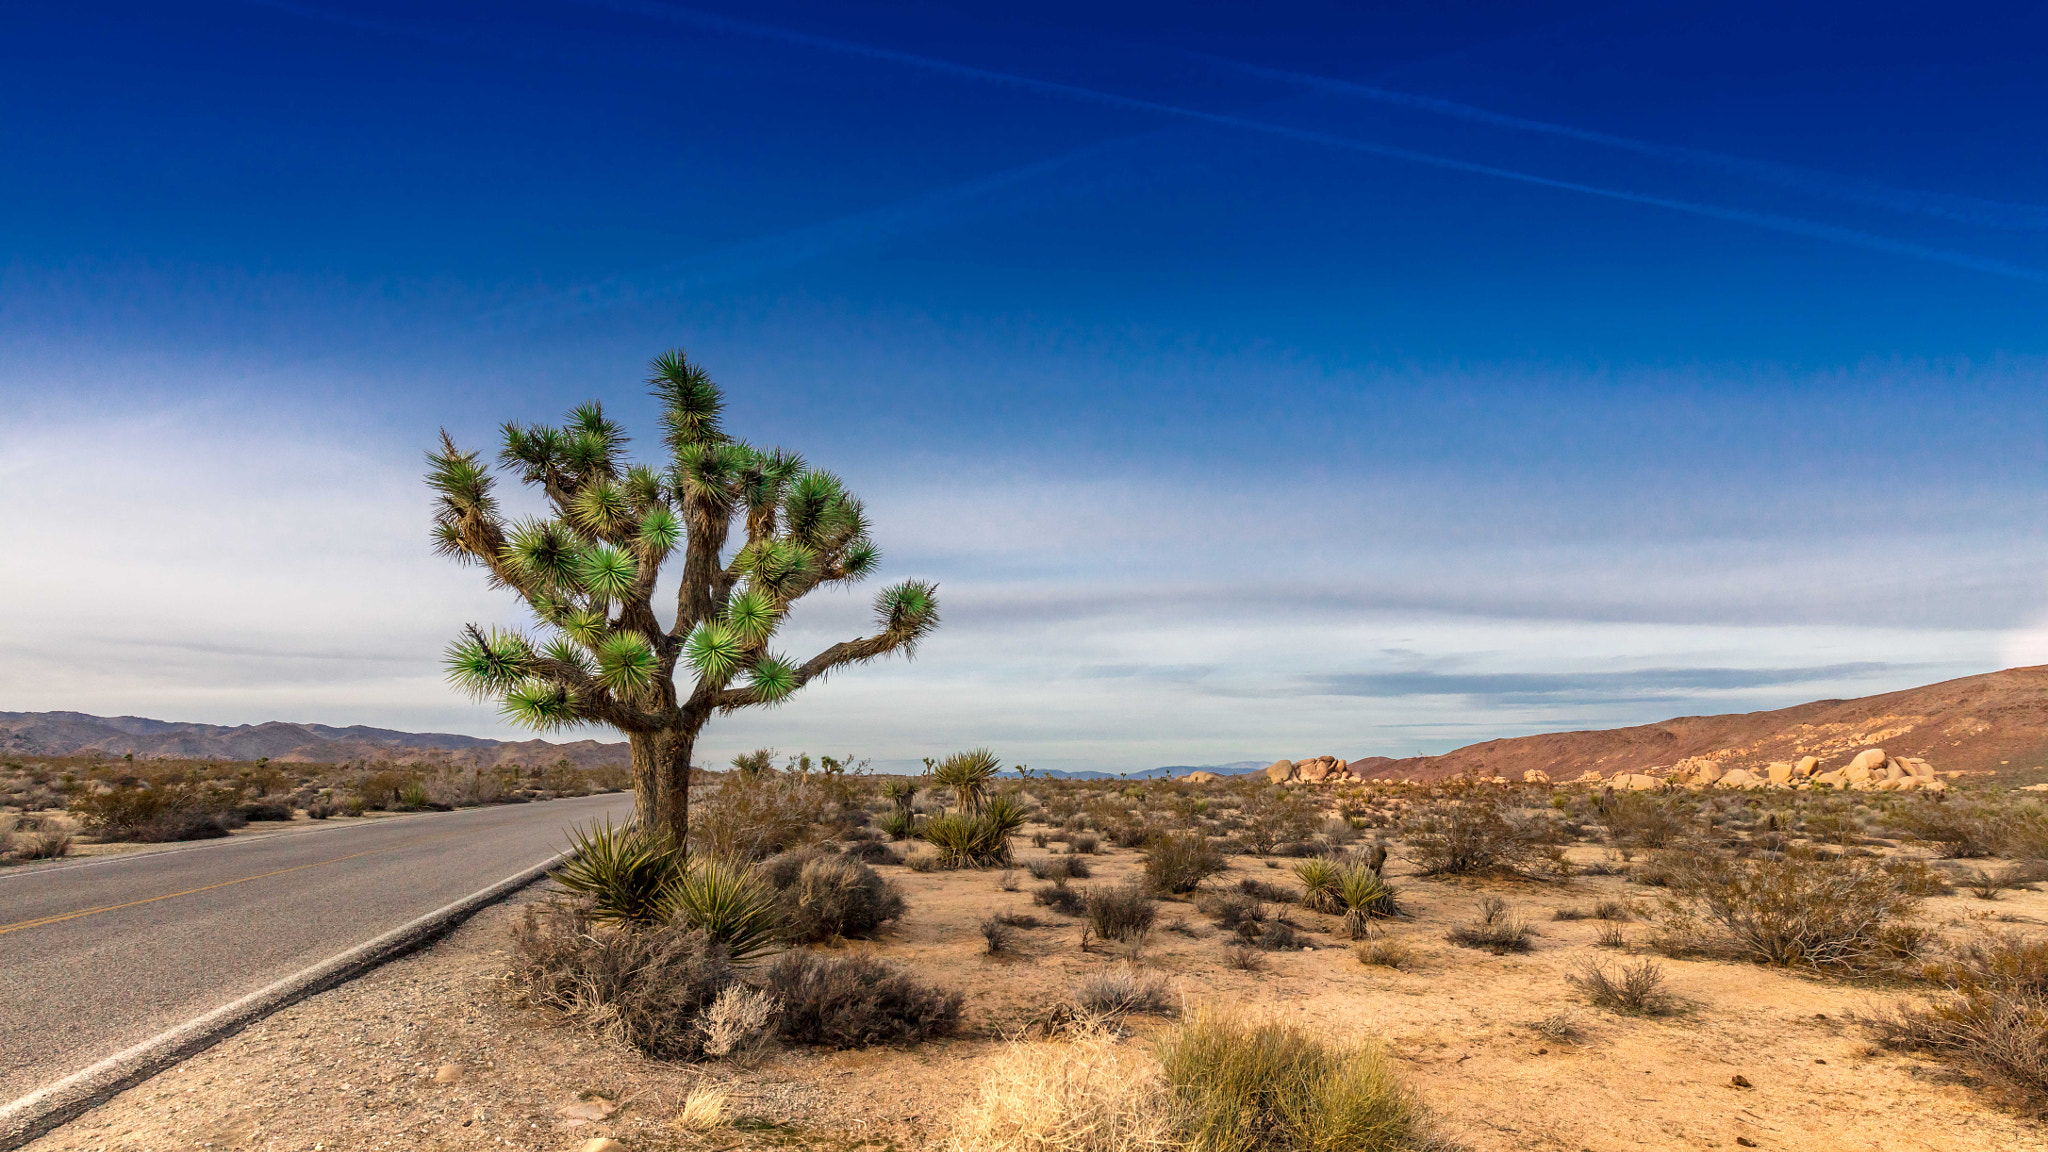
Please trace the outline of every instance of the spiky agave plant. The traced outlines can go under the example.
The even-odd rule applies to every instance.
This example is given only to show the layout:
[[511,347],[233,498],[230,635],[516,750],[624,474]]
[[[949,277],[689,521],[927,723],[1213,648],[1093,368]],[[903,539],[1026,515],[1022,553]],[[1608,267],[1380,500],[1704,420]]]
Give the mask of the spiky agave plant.
[[[758,449],[728,435],[721,425],[722,393],[702,369],[672,351],[654,361],[649,384],[662,409],[666,459],[657,466],[628,463],[624,430],[594,402],[574,409],[562,427],[505,425],[499,463],[546,498],[549,515],[508,521],[497,500],[491,467],[443,433],[427,479],[436,494],[435,537],[440,552],[487,569],[493,584],[516,591],[539,624],[536,634],[471,626],[448,648],[446,662],[452,681],[480,698],[497,700],[509,718],[540,731],[602,723],[626,733],[631,748],[638,819],[680,844],[687,841],[690,763],[695,743],[710,717],[749,706],[774,705],[835,668],[914,648],[939,622],[934,584],[912,580],[888,587],[875,600],[876,633],[832,645],[800,664],[772,651],[772,640],[797,599],[818,588],[858,582],[874,572],[880,559],[861,503],[836,478],[782,449]],[[654,607],[655,588],[671,559],[680,569],[673,623],[663,626]]]
[[1370,933],[1370,922],[1373,918],[1395,916],[1399,910],[1395,889],[1377,872],[1362,866],[1352,866],[1342,870],[1338,880],[1336,894],[1346,910],[1341,924],[1351,939],[1362,939]]
[[979,812],[988,793],[990,783],[1000,770],[1000,761],[988,748],[978,748],[950,755],[932,768],[931,779],[936,786],[953,790],[957,804],[963,813],[971,815]]
[[1331,913],[1339,912],[1343,906],[1338,893],[1345,869],[1337,861],[1324,857],[1310,857],[1297,862],[1293,867],[1294,874],[1304,887],[1301,903],[1303,907],[1313,911]]

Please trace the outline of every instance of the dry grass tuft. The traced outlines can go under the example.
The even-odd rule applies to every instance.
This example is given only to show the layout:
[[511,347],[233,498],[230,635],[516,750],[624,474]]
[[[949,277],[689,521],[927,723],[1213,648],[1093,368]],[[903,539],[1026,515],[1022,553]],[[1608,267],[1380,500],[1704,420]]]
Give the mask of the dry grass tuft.
[[1399,1085],[1378,1047],[1334,1045],[1297,1026],[1269,1021],[1252,1021],[1224,1013],[1203,1009],[1161,1040],[1158,1049],[1163,1075],[1179,1106],[1179,1126],[1189,1152],[1292,1152],[1297,1148],[1340,1152],[1392,1152],[1426,1142],[1421,1111]]
[[1139,1052],[1120,1048],[1108,1037],[1086,1036],[1069,1044],[1015,1044],[993,1061],[972,1102],[959,1114],[946,1145],[950,1152],[1158,1152],[1179,1147],[1172,1118],[1171,1096],[1156,1064]]
[[1114,1020],[1133,1014],[1168,1016],[1176,1014],[1178,1007],[1164,980],[1144,974],[1133,965],[1123,964],[1110,971],[1083,979],[1075,988],[1074,999],[1078,1007],[1092,1016]]
[[698,1088],[691,1092],[672,1121],[673,1127],[685,1133],[702,1133],[718,1128],[726,1122],[730,1108],[730,1093],[724,1089]]
[[1531,938],[1536,934],[1535,929],[1519,916],[1510,911],[1500,897],[1489,897],[1482,905],[1480,920],[1454,929],[1446,934],[1449,941],[1464,947],[1487,950],[1497,955],[1531,951]]
[[1581,990],[1595,1006],[1622,1014],[1657,1017],[1677,1014],[1683,1003],[1663,987],[1663,971],[1655,961],[1646,959],[1635,965],[1623,964],[1612,970],[1604,961],[1590,960],[1583,963],[1577,973],[1566,977],[1568,982]]
[[1416,964],[1417,958],[1412,948],[1400,939],[1382,936],[1378,938],[1364,941],[1356,946],[1354,953],[1362,964],[1387,968],[1399,971],[1408,970]]

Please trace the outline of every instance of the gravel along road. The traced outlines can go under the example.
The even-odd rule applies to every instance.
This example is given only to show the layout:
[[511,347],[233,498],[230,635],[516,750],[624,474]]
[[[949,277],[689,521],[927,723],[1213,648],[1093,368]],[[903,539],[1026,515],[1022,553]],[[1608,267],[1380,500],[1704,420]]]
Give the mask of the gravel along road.
[[625,793],[410,816],[214,842],[174,851],[0,872],[0,1105],[17,1097],[544,861],[564,847],[567,825],[631,817],[632,795]]

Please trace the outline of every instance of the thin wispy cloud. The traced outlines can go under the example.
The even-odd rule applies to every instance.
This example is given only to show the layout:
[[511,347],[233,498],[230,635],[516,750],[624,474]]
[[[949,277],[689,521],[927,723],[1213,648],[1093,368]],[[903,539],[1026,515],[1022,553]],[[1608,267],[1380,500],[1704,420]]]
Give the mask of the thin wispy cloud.
[[1305,143],[1604,199],[1646,206],[1917,259],[2048,285],[2048,271],[1997,259],[1913,242],[1818,221],[1569,180],[1230,113],[1216,112],[969,65],[947,60],[642,0],[581,0],[590,6],[732,34],[765,38],[816,49],[908,66],[949,76],[1084,101],[1128,111],[1157,114]]
[[1716,151],[1662,143],[1490,110],[1449,100],[1196,53],[1196,57],[1249,75],[1282,82],[1322,94],[1342,96],[1504,129],[1593,144],[1660,161],[1737,176],[1819,197],[1907,214],[2004,229],[2036,231],[2048,230],[2048,206],[2003,202],[1937,191],[1896,187],[1885,183]]

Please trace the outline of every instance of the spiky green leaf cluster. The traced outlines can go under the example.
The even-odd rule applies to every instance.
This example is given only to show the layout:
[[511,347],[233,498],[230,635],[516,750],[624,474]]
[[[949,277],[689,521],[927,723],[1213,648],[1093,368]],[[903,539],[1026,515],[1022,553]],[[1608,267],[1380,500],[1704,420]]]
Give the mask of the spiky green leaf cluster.
[[[801,665],[767,651],[794,601],[820,586],[865,579],[880,563],[864,509],[839,478],[784,450],[755,448],[725,433],[721,392],[702,369],[672,351],[654,360],[648,386],[661,407],[667,461],[658,467],[628,461],[625,430],[595,402],[575,407],[560,426],[504,424],[497,463],[548,500],[548,514],[509,522],[501,515],[489,465],[476,453],[460,450],[446,434],[429,458],[428,481],[436,496],[434,538],[440,551],[488,567],[494,582],[519,592],[543,629],[538,639],[472,629],[447,652],[449,677],[464,690],[500,701],[508,716],[538,728],[602,720],[634,733],[666,730],[693,700],[696,714],[781,701],[833,667],[911,648],[939,619],[933,585],[913,581],[888,589],[875,601],[879,635],[836,645]],[[675,613],[664,625],[650,597],[672,559],[683,569]],[[695,674],[693,686],[674,682],[684,666]]]

